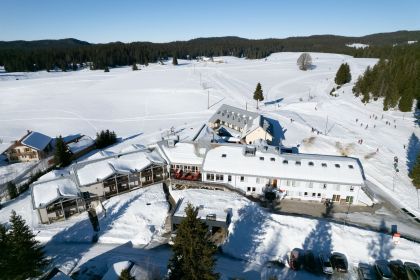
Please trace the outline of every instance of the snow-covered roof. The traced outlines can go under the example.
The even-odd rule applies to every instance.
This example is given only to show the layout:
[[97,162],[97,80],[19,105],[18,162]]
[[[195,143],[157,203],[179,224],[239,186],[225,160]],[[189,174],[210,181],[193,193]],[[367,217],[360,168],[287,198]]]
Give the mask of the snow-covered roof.
[[45,135],[38,132],[31,132],[20,142],[23,144],[36,150],[40,151],[44,150],[51,141],[53,139],[48,136]]
[[224,222],[226,222],[228,211],[226,204],[222,205],[217,201],[217,196],[212,197],[212,192],[207,196],[195,196],[197,197],[192,196],[184,197],[176,210],[173,216],[182,217],[186,217],[185,208],[190,204],[199,209],[197,216],[200,219],[205,220],[209,215],[214,216],[214,220]]
[[69,143],[67,146],[71,153],[75,154],[88,148],[94,145],[95,143],[95,141],[91,138],[90,137],[85,135],[86,136],[82,136],[81,138],[74,142]]
[[231,124],[240,128],[243,128],[259,116],[259,114],[257,113],[245,110],[225,104],[223,104],[215,113],[209,120],[210,123],[214,123],[219,120],[227,122]]
[[64,144],[65,143],[69,143],[74,141],[82,137],[82,135],[80,134],[73,134],[75,135],[70,135],[63,137]]
[[243,146],[237,145],[222,145],[209,150],[206,155],[203,165],[203,172],[211,172],[276,178],[312,181],[331,183],[336,183],[362,185],[364,181],[362,171],[356,159],[347,157],[322,155],[300,154],[283,154],[262,152],[257,150],[254,156],[245,156],[243,152]]
[[32,185],[32,193],[33,197],[34,205],[37,208],[47,205],[56,200],[60,198],[79,197],[79,191],[77,186],[75,182],[70,178],[59,178],[59,179],[43,182],[36,184]]
[[206,149],[204,148],[200,148],[198,144],[195,143],[179,142],[173,147],[168,147],[165,143],[161,143],[159,146],[161,150],[167,158],[171,164],[176,163],[183,164],[198,165],[202,165],[203,159]]
[[108,161],[104,159],[104,160],[91,163],[87,164],[80,168],[77,168],[77,176],[81,185],[86,185],[93,184],[93,183],[101,181],[109,177],[115,173],[115,171]]
[[154,163],[159,165],[166,164],[165,160],[155,151],[143,150],[145,151],[141,151],[124,154],[116,154],[111,157],[101,159],[101,158],[96,159],[92,162],[84,163],[82,167],[76,169],[77,176],[81,185],[89,185],[103,180],[115,174],[126,174],[142,170]]

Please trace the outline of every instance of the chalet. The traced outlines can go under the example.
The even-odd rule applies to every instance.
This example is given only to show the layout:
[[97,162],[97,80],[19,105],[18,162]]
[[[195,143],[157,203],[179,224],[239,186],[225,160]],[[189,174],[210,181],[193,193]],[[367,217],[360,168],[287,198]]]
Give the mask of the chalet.
[[166,161],[154,150],[145,149],[138,151],[111,155],[103,158],[95,159],[77,164],[74,168],[74,172],[81,191],[89,197],[109,197],[138,188],[148,186],[162,181],[167,178],[166,165]]
[[265,140],[269,143],[273,141],[273,128],[271,123],[263,116],[257,113],[245,110],[228,105],[223,104],[209,120],[208,125],[214,130],[218,131],[219,135],[224,135],[240,139],[244,142],[250,144],[257,140]]
[[297,154],[283,153],[277,149],[273,149],[268,146],[262,147],[238,145],[218,145],[207,151],[203,164],[202,173],[202,181],[211,183],[228,184],[249,195],[261,195],[266,188],[273,188],[285,194],[287,198],[322,202],[328,199],[333,202],[369,205],[373,203],[363,190],[364,184],[364,175],[359,161],[354,158],[339,156],[320,155],[296,153]]
[[19,140],[14,142],[5,152],[10,163],[11,162],[22,162],[37,161],[48,157],[53,149],[51,142],[52,138],[41,133],[37,132],[28,131],[26,135]]
[[49,223],[61,220],[64,220],[75,214],[82,212],[86,210],[85,202],[79,189],[74,179],[70,176],[61,176],[59,177],[34,183],[31,187],[31,196],[33,208],[37,211],[40,223]]

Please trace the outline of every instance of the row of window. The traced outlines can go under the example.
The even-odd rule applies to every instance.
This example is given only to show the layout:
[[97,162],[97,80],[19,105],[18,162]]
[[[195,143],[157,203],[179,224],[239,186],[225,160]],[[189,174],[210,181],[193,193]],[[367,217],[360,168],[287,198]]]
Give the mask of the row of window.
[[171,165],[171,169],[176,170],[190,171],[195,172],[199,171],[199,168],[196,166],[185,165],[181,165],[175,164],[177,165]]
[[[297,166],[301,166],[301,161],[295,161],[295,165]],[[285,159],[285,160],[282,161],[283,164],[289,164],[289,161]],[[337,168],[339,168],[341,167],[340,164],[337,163],[333,165]],[[314,166],[314,162],[310,161],[308,163],[309,166]],[[327,167],[327,163],[321,163],[322,168],[323,167]],[[354,166],[350,164],[348,166],[349,169],[354,169]],[[270,160],[271,161],[273,162],[277,160],[273,157],[271,157]],[[261,156],[261,157],[258,158],[262,161],[266,160],[265,159],[265,158]]]

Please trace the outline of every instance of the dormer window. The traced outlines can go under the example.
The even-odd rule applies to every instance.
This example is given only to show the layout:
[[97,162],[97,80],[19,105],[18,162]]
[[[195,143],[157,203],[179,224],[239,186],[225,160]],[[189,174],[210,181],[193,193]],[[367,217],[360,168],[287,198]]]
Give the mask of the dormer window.
[[354,169],[353,165],[348,165],[348,166],[350,169]]
[[326,163],[322,163],[322,167],[327,167],[327,164]]
[[275,158],[274,159],[273,157],[269,159],[273,162],[275,161]]
[[340,165],[339,164],[335,164],[336,169],[337,168],[340,168]]
[[258,158],[262,161],[264,161],[264,157],[262,157]]
[[283,160],[283,164],[288,164],[288,160]]
[[300,161],[296,161],[295,164],[296,165],[300,166],[301,164],[301,162]]
[[314,164],[311,160],[308,164],[310,166],[314,166]]
[[226,158],[226,154],[222,154],[222,156],[221,154],[222,158]]

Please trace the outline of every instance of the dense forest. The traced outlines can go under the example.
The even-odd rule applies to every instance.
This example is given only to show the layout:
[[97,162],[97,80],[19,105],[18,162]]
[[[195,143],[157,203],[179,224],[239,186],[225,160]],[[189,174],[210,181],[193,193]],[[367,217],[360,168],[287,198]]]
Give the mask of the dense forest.
[[[201,38],[186,41],[178,41],[166,43],[137,42],[129,43],[116,42],[104,44],[92,44],[74,39],[0,42],[0,65],[4,65],[7,72],[61,69],[65,71],[77,69],[82,63],[91,62],[92,69],[105,69],[106,66],[110,67],[130,65],[134,63],[145,64],[149,62],[154,62],[174,56],[180,58],[194,58],[198,56],[215,56],[230,55],[238,57],[245,57],[250,59],[263,58],[275,52],[290,51],[304,51],[340,53],[358,56],[365,56],[372,57],[379,52],[378,48],[395,44],[405,44],[411,40],[420,40],[420,31],[397,31],[399,32],[375,34],[361,37],[349,37],[329,35],[320,35],[305,37],[293,37],[282,39],[272,39],[252,40],[236,37]],[[368,44],[375,47],[362,50],[356,50],[345,45],[354,42]]]
[[372,68],[367,68],[363,76],[359,77],[353,89],[354,95],[362,97],[362,102],[368,103],[371,99],[377,100],[379,97],[383,97],[383,109],[386,110],[397,107],[401,111],[406,112],[411,111],[413,106],[414,101],[420,99],[420,43],[402,46],[376,48],[371,48],[364,50],[370,52],[369,54],[358,54],[363,57],[371,56],[380,58],[379,62]]

